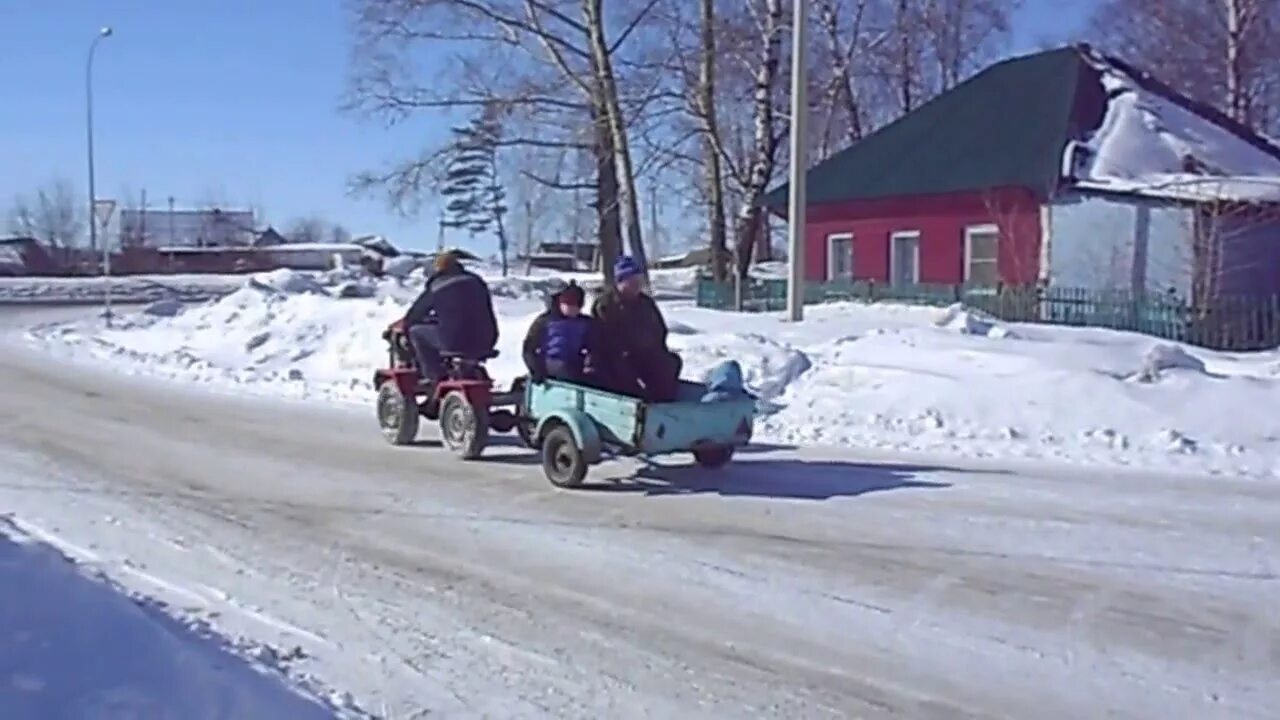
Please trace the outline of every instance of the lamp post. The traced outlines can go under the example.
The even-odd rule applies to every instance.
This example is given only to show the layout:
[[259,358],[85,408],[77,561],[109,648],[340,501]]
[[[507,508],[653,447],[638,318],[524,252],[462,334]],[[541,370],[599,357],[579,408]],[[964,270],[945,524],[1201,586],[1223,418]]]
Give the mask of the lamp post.
[[[98,45],[102,40],[111,36],[113,32],[110,27],[102,27],[91,43],[86,64],[86,83],[87,145],[89,205],[90,243],[91,252],[97,251],[97,231],[94,153],[92,73],[94,59]],[[109,256],[109,246],[104,237],[103,248],[104,276],[108,272]],[[110,300],[108,295],[106,299],[108,323],[110,315]]]
[[807,126],[807,81],[805,28],[807,0],[793,0],[792,59],[791,107],[788,228],[788,281],[787,304],[789,320],[796,322],[803,320],[806,209],[806,187],[805,183]]

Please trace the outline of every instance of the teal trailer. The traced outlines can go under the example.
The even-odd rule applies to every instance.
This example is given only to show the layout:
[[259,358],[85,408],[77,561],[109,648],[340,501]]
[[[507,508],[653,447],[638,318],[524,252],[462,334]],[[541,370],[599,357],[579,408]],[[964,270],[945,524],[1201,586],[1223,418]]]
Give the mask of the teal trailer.
[[551,379],[543,383],[525,385],[517,413],[517,428],[527,445],[541,451],[544,473],[552,483],[563,488],[581,485],[590,466],[611,454],[648,457],[690,451],[699,465],[708,468],[721,468],[731,460],[736,449],[749,443],[752,435],[757,399],[746,393],[706,402],[707,386],[682,380],[675,402],[647,403],[641,399]]

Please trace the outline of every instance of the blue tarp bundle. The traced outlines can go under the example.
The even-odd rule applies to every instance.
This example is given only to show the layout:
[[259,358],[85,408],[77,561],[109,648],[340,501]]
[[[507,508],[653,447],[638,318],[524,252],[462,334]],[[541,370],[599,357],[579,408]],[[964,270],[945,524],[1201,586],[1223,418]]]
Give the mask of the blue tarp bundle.
[[702,397],[701,402],[717,402],[735,399],[739,398],[746,394],[741,366],[737,361],[730,360],[722,363],[714,368],[708,376],[707,384],[708,392]]

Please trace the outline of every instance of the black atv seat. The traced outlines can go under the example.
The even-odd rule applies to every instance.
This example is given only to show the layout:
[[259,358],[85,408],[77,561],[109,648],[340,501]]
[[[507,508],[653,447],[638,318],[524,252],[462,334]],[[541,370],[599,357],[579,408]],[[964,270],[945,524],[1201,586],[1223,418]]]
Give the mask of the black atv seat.
[[478,362],[483,362],[487,360],[493,359],[499,356],[499,352],[496,349],[478,357],[468,354],[445,352],[441,353],[441,358],[447,361]]

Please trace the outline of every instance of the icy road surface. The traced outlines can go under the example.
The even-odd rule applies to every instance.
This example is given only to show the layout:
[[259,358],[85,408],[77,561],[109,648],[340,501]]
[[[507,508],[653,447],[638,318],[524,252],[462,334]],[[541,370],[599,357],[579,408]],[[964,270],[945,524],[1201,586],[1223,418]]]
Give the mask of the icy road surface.
[[[210,622],[229,636],[255,637],[293,654],[292,673],[350,693],[363,709],[378,716],[506,717],[1053,718],[1120,717],[1267,718],[1280,706],[1280,486],[1272,482],[968,464],[759,448],[720,475],[675,468],[638,471],[632,462],[598,466],[591,477],[623,481],[598,491],[562,492],[548,486],[529,451],[497,446],[485,462],[462,464],[429,445],[395,450],[380,441],[370,409],[333,408],[200,393],[162,382],[108,375],[35,354],[12,339],[0,347],[0,509],[93,552],[108,576]],[[14,327],[50,316],[5,311],[0,320]]]

